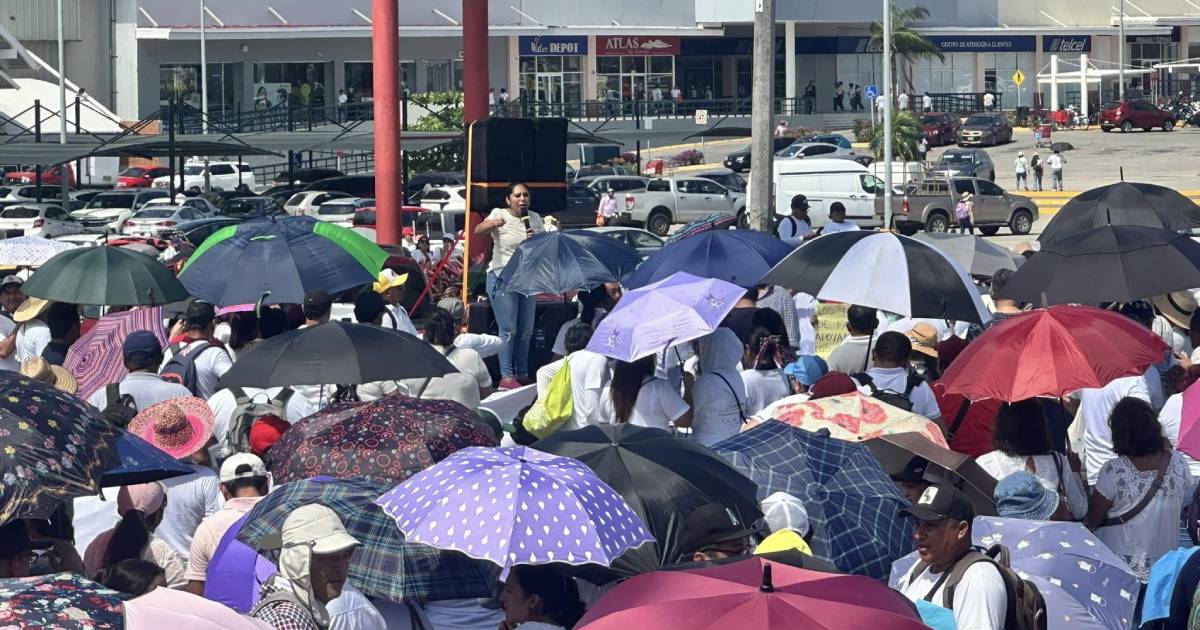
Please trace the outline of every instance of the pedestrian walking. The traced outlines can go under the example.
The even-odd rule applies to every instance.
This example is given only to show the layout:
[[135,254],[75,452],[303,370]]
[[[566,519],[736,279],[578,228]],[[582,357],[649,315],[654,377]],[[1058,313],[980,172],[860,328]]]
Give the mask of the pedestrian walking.
[[596,226],[601,227],[610,225],[615,219],[619,212],[617,200],[615,198],[615,190],[610,187],[606,190],[605,195],[601,197],[597,211]]
[[908,110],[909,106],[909,97],[907,93],[901,92],[897,97],[897,103],[898,111],[902,112]]
[[804,97],[805,115],[812,115],[814,112],[815,101],[817,97],[817,91],[814,81],[810,80],[804,90]]
[[995,104],[995,98],[994,94],[990,92],[986,92],[983,97],[984,110],[989,111],[993,111]]
[[932,100],[931,95],[926,91],[922,97],[922,108],[924,112],[931,112],[933,108]]
[[1023,151],[1019,151],[1014,163],[1015,174],[1016,180],[1015,189],[1023,189],[1028,191],[1028,166],[1025,159]]
[[1061,154],[1059,149],[1055,148],[1051,156],[1048,157],[1046,161],[1051,171],[1052,183],[1052,189],[1056,191],[1063,191],[1063,168],[1066,162],[1065,158]]
[[1044,164],[1040,157],[1039,153],[1035,150],[1030,160],[1029,165],[1033,175],[1033,191],[1042,191],[1042,181],[1044,169]]
[[834,111],[845,111],[844,99],[845,91],[842,81],[835,81],[833,100]]
[[955,209],[955,213],[958,224],[958,233],[968,233],[973,234],[974,217],[973,212],[973,195],[969,192],[963,192],[960,199]]
[[783,136],[789,131],[789,126],[787,120],[781,119],[777,125],[774,131],[774,136],[778,137]]

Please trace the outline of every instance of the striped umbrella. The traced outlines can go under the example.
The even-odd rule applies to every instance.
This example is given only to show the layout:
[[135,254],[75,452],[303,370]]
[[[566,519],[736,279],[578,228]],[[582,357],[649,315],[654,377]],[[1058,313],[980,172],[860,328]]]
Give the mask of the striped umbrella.
[[66,242],[50,240],[39,236],[28,235],[0,241],[0,265],[7,266],[40,266],[55,255],[63,251],[72,249],[76,246]]
[[129,333],[139,330],[152,331],[164,347],[167,342],[167,336],[162,324],[162,307],[148,307],[115,313],[104,316],[69,349],[64,365],[79,381],[78,395],[85,400],[93,393],[111,383],[120,382],[128,373],[123,359],[122,346]]

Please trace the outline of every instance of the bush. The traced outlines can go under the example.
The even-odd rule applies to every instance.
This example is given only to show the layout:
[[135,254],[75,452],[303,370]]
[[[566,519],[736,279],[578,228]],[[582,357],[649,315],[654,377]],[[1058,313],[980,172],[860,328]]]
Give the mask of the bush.
[[782,135],[785,137],[796,138],[814,135],[818,134],[818,131],[804,128],[791,128]]
[[692,149],[688,149],[675,155],[670,158],[669,163],[673,166],[687,166],[704,164],[704,154],[698,150]]
[[871,120],[867,119],[855,119],[853,125],[853,131],[856,142],[869,142],[873,134],[873,128]]

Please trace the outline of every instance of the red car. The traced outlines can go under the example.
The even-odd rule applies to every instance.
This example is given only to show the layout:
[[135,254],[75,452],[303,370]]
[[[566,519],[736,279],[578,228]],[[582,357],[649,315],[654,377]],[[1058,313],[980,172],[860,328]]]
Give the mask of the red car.
[[[35,184],[39,183],[49,186],[60,186],[62,182],[63,165],[57,165],[49,167],[43,169],[40,182],[38,180],[36,169],[33,165],[26,165],[19,170],[6,173],[4,180],[5,184]],[[66,169],[68,186],[73,189],[76,184],[75,176],[72,168],[68,165]]]
[[1099,120],[1102,131],[1108,132],[1115,128],[1120,128],[1122,132],[1129,132],[1136,128],[1140,128],[1144,131],[1149,131],[1155,127],[1161,127],[1163,131],[1171,131],[1175,124],[1174,116],[1170,111],[1162,109],[1147,101],[1135,100],[1131,101],[1111,102],[1105,104],[1099,114]]
[[135,166],[126,169],[119,174],[115,188],[137,188],[150,187],[154,179],[158,177],[167,177],[170,173],[170,168],[155,166],[150,167]]
[[921,115],[921,123],[927,142],[930,146],[941,146],[955,143],[961,126],[961,120],[957,115],[950,113],[928,112]]

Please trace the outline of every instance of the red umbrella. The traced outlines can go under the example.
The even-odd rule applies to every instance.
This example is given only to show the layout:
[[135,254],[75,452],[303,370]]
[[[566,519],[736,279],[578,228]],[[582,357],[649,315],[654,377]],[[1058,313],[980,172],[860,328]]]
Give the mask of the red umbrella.
[[940,380],[948,394],[961,394],[973,399],[994,398],[1010,402],[1041,396],[1060,397],[1077,389],[1102,387],[1117,378],[1140,375],[1151,365],[1164,360],[1168,346],[1148,329],[1121,314],[1093,307],[1064,305],[1035,310],[1012,317],[987,330],[957,357]]
[[662,571],[638,575],[616,586],[594,605],[576,627],[582,630],[644,630],[685,628],[692,630],[739,628],[750,630],[845,628],[877,628],[891,630],[917,630],[926,628],[913,608],[902,595],[876,580],[863,576],[822,573],[770,562],[759,556],[738,562],[685,571]]

